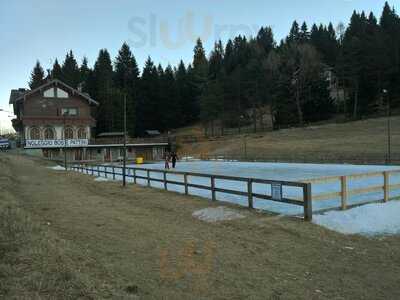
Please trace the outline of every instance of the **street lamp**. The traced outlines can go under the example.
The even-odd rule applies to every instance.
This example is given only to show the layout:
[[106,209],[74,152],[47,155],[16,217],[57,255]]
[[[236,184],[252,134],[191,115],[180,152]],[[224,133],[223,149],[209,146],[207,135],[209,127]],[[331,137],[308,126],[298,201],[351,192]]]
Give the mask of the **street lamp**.
[[391,162],[391,114],[390,101],[390,97],[388,93],[388,90],[384,89],[383,92],[384,96],[385,95],[387,103],[387,163],[390,164]]
[[66,150],[67,146],[66,131],[66,118],[69,114],[68,111],[66,111],[62,114],[63,116],[63,124],[64,142],[63,148],[64,154],[64,165],[66,172],[67,170],[67,157]]
[[126,185],[126,170],[127,148],[126,150],[127,144],[127,133],[126,114],[126,100],[127,96],[125,91],[124,96],[124,132],[123,151],[123,187],[127,186]]

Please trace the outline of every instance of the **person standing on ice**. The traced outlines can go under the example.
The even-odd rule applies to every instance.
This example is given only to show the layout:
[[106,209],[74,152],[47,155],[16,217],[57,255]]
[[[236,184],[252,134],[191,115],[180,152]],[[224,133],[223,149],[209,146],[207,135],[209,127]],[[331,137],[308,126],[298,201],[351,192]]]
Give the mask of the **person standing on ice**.
[[171,155],[172,163],[172,168],[175,169],[177,160],[178,160],[178,157],[176,153],[174,152],[173,151]]
[[169,164],[170,156],[168,152],[165,154],[165,169],[170,169]]

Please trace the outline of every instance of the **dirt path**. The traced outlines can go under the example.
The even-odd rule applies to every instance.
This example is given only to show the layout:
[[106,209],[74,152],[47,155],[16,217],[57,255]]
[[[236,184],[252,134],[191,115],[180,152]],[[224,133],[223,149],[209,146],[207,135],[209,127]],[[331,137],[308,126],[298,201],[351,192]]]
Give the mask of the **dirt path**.
[[[0,278],[9,278],[0,287],[0,298],[25,295],[29,298],[59,298],[180,299],[400,299],[400,236],[375,239],[337,234],[299,220],[254,213],[241,208],[235,208],[248,217],[243,219],[215,224],[204,223],[191,217],[194,210],[212,206],[206,200],[132,185],[123,190],[118,183],[100,183],[85,175],[51,170],[45,167],[48,163],[26,157],[0,154],[0,208],[21,221],[18,226],[29,233],[29,242],[17,245],[23,250],[11,252],[1,242],[6,226],[0,227],[0,259]],[[47,250],[32,252],[32,247],[25,249],[29,243]],[[46,286],[45,282],[56,278],[51,286]]]

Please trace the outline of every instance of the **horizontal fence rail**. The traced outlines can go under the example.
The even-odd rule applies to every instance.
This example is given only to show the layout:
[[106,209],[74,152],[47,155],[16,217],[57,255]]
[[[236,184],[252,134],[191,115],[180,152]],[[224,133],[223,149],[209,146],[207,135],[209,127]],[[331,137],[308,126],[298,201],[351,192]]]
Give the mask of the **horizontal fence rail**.
[[[229,194],[247,197],[247,204],[249,208],[254,209],[254,198],[289,204],[293,205],[302,206],[304,210],[304,219],[308,221],[312,221],[312,198],[311,183],[305,182],[298,182],[269,180],[253,178],[249,178],[230,176],[206,174],[200,173],[173,171],[153,169],[126,167],[126,178],[132,178],[135,185],[139,179],[147,181],[147,186],[151,187],[151,182],[158,182],[163,184],[165,190],[168,190],[168,185],[184,186],[184,194],[189,195],[189,188],[211,191],[211,201],[217,201],[217,193]],[[117,176],[123,176],[122,167],[118,167],[107,165],[98,165],[78,164],[69,167],[69,169],[90,175],[97,176],[103,176],[115,180]],[[282,188],[287,187],[296,187],[302,189],[302,199],[287,198],[283,197],[283,192],[278,198],[272,195],[256,193],[253,190],[253,184],[270,185],[272,194],[272,185],[277,185]],[[216,180],[222,180],[238,182],[242,182],[247,187],[247,191],[241,191],[216,187]],[[209,185],[204,185],[189,182],[188,177],[209,178]],[[182,181],[170,180],[167,175],[178,175],[182,176]],[[162,178],[157,178],[150,176],[155,173],[162,174]],[[115,171],[120,168],[121,173]],[[138,174],[138,172],[144,172],[144,174]]]
[[[393,155],[389,163],[386,154],[378,155],[366,155],[363,157],[357,156],[357,157],[335,154],[329,154],[318,152],[313,153],[308,151],[307,153],[303,154],[296,153],[295,155],[283,154],[276,153],[269,155],[264,154],[262,155],[253,153],[249,151],[247,154],[230,154],[212,155],[202,154],[195,157],[202,160],[240,161],[276,162],[301,163],[342,163],[363,164],[391,164],[393,165],[400,164],[400,155]],[[192,156],[188,154],[187,156]]]
[[[381,202],[379,201],[387,202],[400,199],[400,195],[392,197],[390,197],[390,192],[400,190],[400,180],[398,180],[398,183],[391,183],[391,179],[393,175],[398,175],[400,179],[400,174],[400,170],[391,170],[389,171],[365,173],[341,176],[331,176],[327,177],[304,180],[301,182],[309,183],[314,186],[320,184],[330,184],[339,183],[339,191],[320,193],[312,195],[312,201],[322,201],[331,200],[335,198],[340,198],[340,208],[343,210],[362,204],[366,204],[368,202],[356,203],[353,205],[349,205],[349,198],[352,196],[358,196],[378,192],[383,192],[383,199],[379,200],[371,201],[370,202]],[[382,179],[383,184],[379,184],[373,183],[360,188],[361,187],[352,188],[350,182],[363,179],[369,179],[372,178]]]

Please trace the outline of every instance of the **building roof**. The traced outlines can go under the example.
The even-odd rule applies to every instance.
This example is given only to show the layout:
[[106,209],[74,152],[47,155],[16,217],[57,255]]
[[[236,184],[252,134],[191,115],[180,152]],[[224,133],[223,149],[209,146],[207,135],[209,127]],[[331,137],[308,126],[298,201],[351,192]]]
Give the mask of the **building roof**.
[[26,93],[28,92],[28,90],[24,88],[18,88],[20,89],[15,89],[11,90],[9,101],[9,104],[14,104],[15,100],[21,97]]
[[96,136],[98,137],[123,137],[124,135],[124,133],[122,132],[104,132],[106,133],[101,133]]
[[[49,86],[62,86],[70,91],[74,94],[76,94],[87,100],[90,104],[99,105],[99,103],[93,99],[86,93],[81,92],[77,90],[57,79],[53,79],[55,80],[51,80],[35,89],[31,90],[27,90],[23,93],[18,94],[16,91],[18,91],[19,90],[13,90],[11,91],[10,100],[10,104],[12,99],[13,103],[22,100],[26,97],[35,93]],[[14,91],[14,95],[13,96],[13,91]]]

